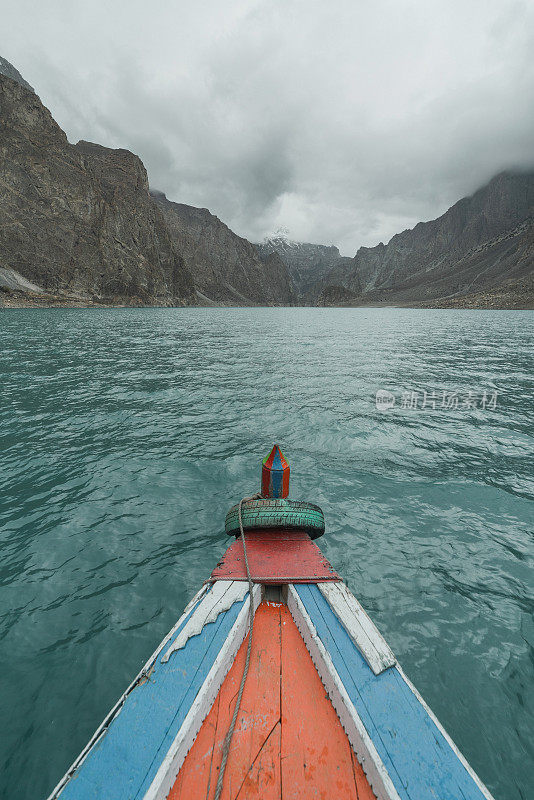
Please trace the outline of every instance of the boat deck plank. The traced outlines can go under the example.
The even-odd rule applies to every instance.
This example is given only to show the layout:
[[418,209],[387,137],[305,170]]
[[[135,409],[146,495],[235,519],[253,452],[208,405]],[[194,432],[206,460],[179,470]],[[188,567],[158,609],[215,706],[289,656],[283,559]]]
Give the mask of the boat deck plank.
[[375,675],[353,642],[342,624],[319,589],[313,585],[299,585],[296,589],[332,661],[402,800],[459,800],[483,800],[484,795],[436,724],[405,681],[396,666]]
[[[254,793],[257,788],[279,784],[279,767],[270,769],[272,746],[270,736],[280,722],[280,616],[278,608],[263,603],[256,611],[250,666],[233,737],[225,779],[225,790],[235,800],[245,782],[248,787],[247,797],[264,796]],[[221,762],[223,743],[231,722],[246,656],[248,635],[241,647],[212,707],[169,795],[172,800],[188,800],[195,797],[213,799]],[[262,752],[267,744],[267,753]]]
[[[288,609],[280,604],[261,603],[256,613],[250,666],[225,773],[222,800],[250,800],[257,797],[266,800],[305,800],[317,797],[334,800],[342,797],[348,800],[373,800],[374,796],[360,767],[352,762],[352,750]],[[246,655],[247,638],[243,643],[211,709],[179,773],[168,800],[212,800],[220,767],[224,739],[230,723]]]
[[[352,748],[332,706],[297,628],[287,608],[281,608],[282,629],[282,669],[283,681],[282,704],[282,749],[281,753],[283,794],[284,800],[299,800],[308,796],[322,797],[321,792],[329,792],[323,796],[355,800],[359,797],[352,761]],[[367,782],[362,772],[363,784],[368,788]]]
[[[304,531],[288,529],[269,529],[268,531],[252,530],[245,533],[250,571],[254,581],[266,584],[279,584],[311,582],[341,581],[340,577],[334,570],[319,548]],[[237,538],[228,548],[210,576],[211,581],[227,580],[247,581],[245,565],[242,539]]]
[[230,791],[229,796],[238,800],[281,800],[281,777],[280,758],[281,736],[281,724],[279,720],[265,742],[242,783],[239,787],[237,794]]
[[361,765],[358,761],[353,749],[351,753],[354,777],[357,789],[357,796],[358,800],[376,800],[376,797],[367,780],[365,774]]

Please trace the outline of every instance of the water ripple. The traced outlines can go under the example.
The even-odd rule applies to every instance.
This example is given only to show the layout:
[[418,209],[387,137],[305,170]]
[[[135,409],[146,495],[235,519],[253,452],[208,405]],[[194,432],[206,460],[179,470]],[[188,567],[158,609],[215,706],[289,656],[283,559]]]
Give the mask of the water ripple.
[[[227,508],[258,485],[260,458],[277,439],[292,463],[292,494],[321,503],[328,519],[322,547],[390,641],[403,666],[498,799],[525,800],[533,783],[531,722],[534,712],[534,648],[532,415],[533,314],[528,312],[291,309],[73,310],[14,310],[0,315],[2,402],[0,409],[1,482],[0,511],[0,641],[3,677],[0,707],[8,723],[0,740],[0,796],[23,799],[46,795],[217,562],[227,542],[221,528]],[[420,407],[423,392],[498,393],[495,409]],[[378,388],[395,394],[396,407],[382,414],[373,402]],[[418,392],[419,408],[402,408],[402,394]]]

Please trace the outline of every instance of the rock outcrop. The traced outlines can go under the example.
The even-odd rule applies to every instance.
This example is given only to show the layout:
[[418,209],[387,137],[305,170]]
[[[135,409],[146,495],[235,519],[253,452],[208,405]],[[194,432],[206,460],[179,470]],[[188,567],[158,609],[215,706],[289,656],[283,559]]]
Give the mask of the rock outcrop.
[[295,289],[299,304],[316,304],[324,286],[324,281],[326,277],[334,267],[348,266],[353,259],[341,257],[337,247],[310,243],[293,241],[288,237],[286,229],[281,229],[272,236],[266,237],[264,241],[256,246],[261,256],[265,257],[272,253],[277,253],[286,265]]
[[237,235],[209,211],[171,202],[160,193],[150,194],[146,171],[139,157],[124,149],[114,150],[82,140],[73,146],[22,76],[6,61],[0,58],[0,285],[6,292],[31,294],[31,304],[80,304],[177,305],[195,303],[245,305],[288,305],[295,299],[287,268],[276,254],[260,255],[251,243]]
[[9,62],[4,58],[0,56],[0,74],[10,78],[14,80],[22,86],[29,90],[29,91],[34,92],[33,87],[25,80],[17,69]]
[[250,242],[234,233],[220,220],[207,210],[169,201],[163,193],[154,190],[151,194],[164,216],[174,244],[183,256],[186,266],[192,275],[200,303],[210,303],[234,305],[293,305],[295,298],[287,268],[276,252],[260,254]]
[[194,302],[192,279],[172,241],[162,214],[150,196],[146,171],[139,158],[126,150],[114,150],[85,142],[72,145],[36,95],[9,77],[0,77],[0,268],[13,270],[48,292],[86,298],[97,302],[172,305]]
[[487,292],[494,292],[499,296],[499,287],[506,285],[507,297],[511,286],[527,286],[534,269],[534,172],[506,172],[498,175],[472,196],[461,200],[439,218],[430,222],[419,223],[411,230],[395,235],[386,246],[382,243],[372,248],[361,247],[349,266],[339,265],[328,274],[328,282],[340,285],[357,293],[362,291],[367,299],[394,303],[427,302],[442,299],[454,306],[456,297],[462,305],[461,298]]
[[342,306],[350,306],[358,302],[359,298],[358,294],[342,286],[328,284],[324,286],[316,302],[317,306],[331,307]]
[[534,275],[534,172],[504,172],[470,197],[462,199],[438,219],[418,225],[393,237],[388,244],[360,248],[353,259],[341,257],[337,247],[291,241],[283,229],[257,246],[240,237],[206,209],[171,202],[160,192],[149,192],[147,173],[140,159],[128,150],[115,150],[82,141],[72,146],[29,84],[11,64],[0,57],[0,289],[15,295],[31,294],[37,305],[85,304],[172,305],[192,304],[259,305],[348,305],[381,304],[520,308],[532,306]]

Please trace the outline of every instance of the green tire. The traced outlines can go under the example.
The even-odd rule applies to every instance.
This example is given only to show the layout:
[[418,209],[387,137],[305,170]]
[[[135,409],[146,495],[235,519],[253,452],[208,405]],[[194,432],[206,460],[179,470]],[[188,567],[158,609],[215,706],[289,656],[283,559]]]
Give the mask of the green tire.
[[[275,528],[288,528],[302,530],[308,533],[311,539],[315,539],[324,534],[325,528],[324,516],[322,510],[316,505],[307,502],[284,499],[266,499],[247,501],[242,504],[242,521],[244,530],[253,530]],[[240,532],[238,514],[239,504],[235,504],[227,513],[225,521],[225,530],[228,535],[239,536]]]

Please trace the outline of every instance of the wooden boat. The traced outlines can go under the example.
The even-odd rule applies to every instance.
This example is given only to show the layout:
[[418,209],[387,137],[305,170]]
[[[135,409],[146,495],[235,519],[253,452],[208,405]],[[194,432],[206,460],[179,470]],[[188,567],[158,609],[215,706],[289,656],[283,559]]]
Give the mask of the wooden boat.
[[313,541],[325,530],[319,507],[287,500],[289,467],[276,445],[262,465],[262,496],[244,500],[227,514],[226,530],[237,537],[196,596],[95,733],[50,797],[65,800],[144,798],[148,800],[212,800],[336,798],[346,800],[492,800],[488,792],[402,670],[388,644]]

